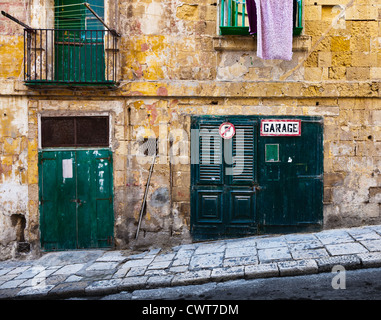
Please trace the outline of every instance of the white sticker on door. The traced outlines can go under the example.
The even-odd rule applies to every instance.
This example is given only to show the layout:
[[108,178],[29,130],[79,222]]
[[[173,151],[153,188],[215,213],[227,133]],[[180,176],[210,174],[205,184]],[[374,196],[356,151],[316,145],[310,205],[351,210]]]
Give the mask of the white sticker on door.
[[63,159],[62,162],[63,178],[73,178],[73,164],[72,159]]

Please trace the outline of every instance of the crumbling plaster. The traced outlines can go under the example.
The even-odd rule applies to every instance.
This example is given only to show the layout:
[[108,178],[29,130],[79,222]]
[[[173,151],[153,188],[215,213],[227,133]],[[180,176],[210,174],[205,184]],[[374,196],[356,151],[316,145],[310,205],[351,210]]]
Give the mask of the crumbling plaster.
[[[257,57],[255,39],[248,36],[219,36],[218,31],[218,1],[206,0],[195,1],[189,0],[158,1],[154,0],[117,0],[106,2],[106,21],[122,34],[119,44],[120,70],[120,84],[117,90],[31,90],[23,85],[23,30],[14,24],[0,17],[0,54],[2,66],[0,70],[0,106],[1,112],[0,163],[0,258],[8,258],[15,255],[18,232],[12,215],[22,214],[26,217],[25,240],[32,243],[33,250],[38,251],[39,233],[38,187],[38,116],[42,114],[75,114],[107,112],[112,115],[113,126],[115,235],[117,248],[161,246],[190,241],[190,167],[185,153],[180,163],[171,163],[168,152],[171,148],[169,138],[174,129],[187,133],[182,140],[190,142],[190,116],[194,114],[203,115],[318,115],[324,117],[324,228],[380,223],[381,184],[380,169],[381,117],[380,89],[381,71],[381,4],[368,0],[304,0],[304,28],[302,36],[294,37],[294,55],[291,61],[263,61]],[[141,164],[135,155],[141,146],[141,139],[150,135],[161,138],[160,154],[155,165],[147,205],[139,240],[134,239],[150,163]],[[53,18],[51,10],[52,0],[17,0],[6,3],[6,10],[35,27],[51,27]]]

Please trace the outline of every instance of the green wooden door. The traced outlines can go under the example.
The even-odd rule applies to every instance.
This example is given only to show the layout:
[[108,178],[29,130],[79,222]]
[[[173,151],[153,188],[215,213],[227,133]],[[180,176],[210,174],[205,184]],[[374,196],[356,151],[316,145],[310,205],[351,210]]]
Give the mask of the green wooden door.
[[[80,82],[84,83],[99,82],[105,81],[105,52],[104,41],[105,35],[103,26],[91,13],[83,4],[75,0],[56,0],[55,19],[55,80],[67,82]],[[88,2],[100,17],[104,16],[104,0],[90,0]]]
[[107,149],[93,150],[53,151],[43,151],[39,153],[40,203],[41,245],[46,251],[68,249],[89,248],[110,247],[113,242],[113,220],[112,175],[112,153]]
[[301,135],[293,137],[277,136],[272,137],[268,136],[260,137],[258,145],[258,154],[260,163],[259,182],[261,189],[260,197],[261,209],[261,224],[264,232],[290,232],[299,230],[306,231],[320,228],[322,224],[323,200],[323,124],[320,118],[304,117],[301,122]]
[[75,167],[75,153],[72,151],[63,151],[61,152],[43,152],[39,154],[39,167],[40,199],[40,221],[41,241],[42,247],[46,250],[59,250],[71,248],[76,248],[76,183],[74,178],[63,178],[63,166],[71,160],[73,168]]
[[[192,122],[192,156],[191,225],[191,230],[194,238],[198,239],[219,238],[229,236],[237,236],[255,233],[257,228],[256,205],[256,172],[257,168],[255,159],[256,151],[256,133],[257,121],[243,121],[233,118],[195,117]],[[236,129],[236,135],[231,139],[222,139],[219,133],[219,128],[222,122],[232,122]]]
[[[320,228],[322,224],[323,174],[323,126],[320,118],[306,117],[287,117],[287,119],[301,120],[301,136],[261,136],[259,123],[267,117],[251,116],[231,116],[227,117],[193,116],[192,121],[191,152],[192,156],[191,173],[191,231],[194,239],[210,239],[241,236],[249,234],[278,232],[301,231]],[[225,140],[220,137],[218,129],[223,122],[233,123],[237,134],[231,139]]]

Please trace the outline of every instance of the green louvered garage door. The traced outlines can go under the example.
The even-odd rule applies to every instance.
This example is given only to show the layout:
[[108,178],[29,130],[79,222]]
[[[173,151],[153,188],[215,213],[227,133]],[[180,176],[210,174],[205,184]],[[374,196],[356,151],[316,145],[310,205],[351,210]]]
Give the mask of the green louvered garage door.
[[[322,175],[323,171],[322,134],[322,122],[320,118],[306,117],[294,118],[301,120],[301,136],[261,136],[260,131],[261,121],[267,117],[249,116],[233,116],[225,117],[203,116],[193,116],[192,124],[191,150],[192,154],[191,177],[191,231],[194,239],[211,239],[242,236],[258,233],[300,231],[322,227],[322,206],[323,190]],[[235,135],[230,139],[224,139],[220,136],[219,129],[222,123],[232,123],[235,128]]]

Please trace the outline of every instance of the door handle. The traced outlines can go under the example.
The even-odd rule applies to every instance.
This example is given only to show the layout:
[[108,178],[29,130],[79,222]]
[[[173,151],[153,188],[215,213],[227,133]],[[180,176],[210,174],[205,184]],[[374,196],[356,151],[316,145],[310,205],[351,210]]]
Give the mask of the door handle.
[[265,189],[265,187],[261,186],[255,186],[253,187],[254,191],[256,191],[258,192]]

